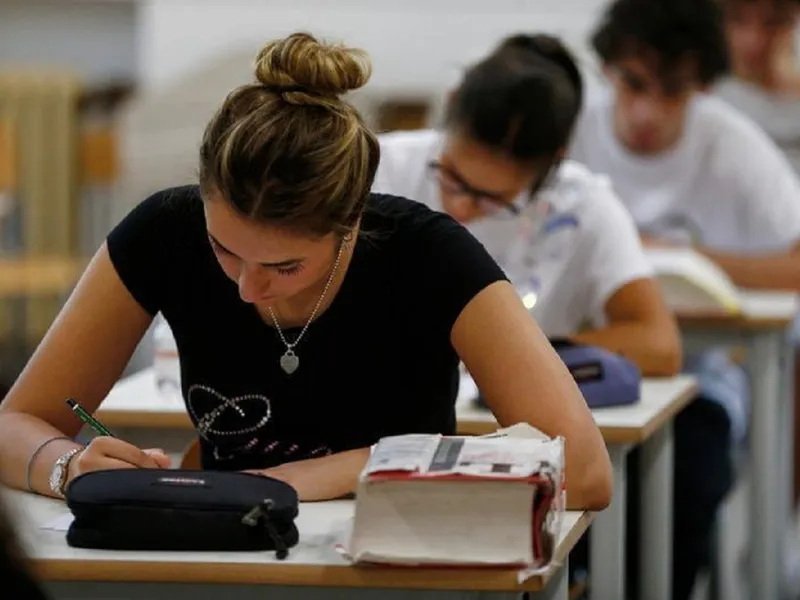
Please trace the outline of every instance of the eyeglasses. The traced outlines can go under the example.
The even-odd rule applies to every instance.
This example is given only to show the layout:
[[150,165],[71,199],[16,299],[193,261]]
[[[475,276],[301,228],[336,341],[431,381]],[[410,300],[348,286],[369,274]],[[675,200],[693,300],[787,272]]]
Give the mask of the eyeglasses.
[[430,174],[440,185],[445,193],[467,197],[485,214],[494,214],[505,211],[517,217],[521,212],[522,208],[498,195],[472,187],[454,172],[435,160],[428,164],[428,170]]

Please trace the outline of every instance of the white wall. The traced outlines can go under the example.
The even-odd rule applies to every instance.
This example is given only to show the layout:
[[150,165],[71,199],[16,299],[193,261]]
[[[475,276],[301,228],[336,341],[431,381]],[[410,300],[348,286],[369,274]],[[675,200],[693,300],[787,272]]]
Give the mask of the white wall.
[[229,50],[251,48],[253,56],[264,41],[300,29],[365,48],[371,55],[375,69],[370,88],[431,90],[454,80],[457,68],[486,52],[501,37],[516,31],[547,31],[557,33],[574,43],[582,44],[605,0],[371,0],[171,0],[142,0],[140,8],[140,76],[144,86],[157,89],[176,77],[201,67],[205,59]]
[[137,76],[136,19],[136,0],[109,1],[105,0],[0,0],[0,65],[38,64],[59,65],[74,69],[90,81],[120,77],[125,78]]

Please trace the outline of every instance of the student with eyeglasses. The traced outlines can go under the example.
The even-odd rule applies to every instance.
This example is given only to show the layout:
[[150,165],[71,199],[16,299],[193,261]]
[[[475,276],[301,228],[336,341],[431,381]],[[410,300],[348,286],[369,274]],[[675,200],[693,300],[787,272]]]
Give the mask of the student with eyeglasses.
[[541,328],[549,337],[567,337],[618,352],[635,361],[646,375],[671,375],[678,371],[681,361],[680,344],[674,320],[665,305],[654,281],[634,224],[605,177],[594,175],[578,163],[562,160],[583,99],[583,82],[572,55],[557,38],[545,35],[517,35],[504,40],[489,56],[469,68],[448,102],[443,129],[395,132],[380,136],[382,156],[373,190],[409,197],[452,216],[470,230],[508,274]]

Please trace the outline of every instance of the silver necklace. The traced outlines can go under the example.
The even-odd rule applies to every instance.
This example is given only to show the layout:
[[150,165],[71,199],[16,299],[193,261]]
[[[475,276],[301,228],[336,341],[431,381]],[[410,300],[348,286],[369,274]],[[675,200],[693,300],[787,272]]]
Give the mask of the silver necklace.
[[298,336],[292,343],[288,342],[271,307],[267,307],[277,332],[286,349],[279,362],[281,368],[289,375],[295,372],[299,366],[299,358],[294,350],[304,336],[310,325],[313,321],[331,285],[338,268],[345,245],[343,241],[340,246],[330,274],[322,292],[308,320]]

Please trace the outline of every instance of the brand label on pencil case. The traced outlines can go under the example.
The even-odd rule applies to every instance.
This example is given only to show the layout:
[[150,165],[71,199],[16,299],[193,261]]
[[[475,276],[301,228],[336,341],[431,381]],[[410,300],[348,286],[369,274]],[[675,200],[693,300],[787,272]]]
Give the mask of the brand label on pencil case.
[[156,484],[182,486],[196,486],[201,487],[207,485],[206,479],[183,477],[161,477],[157,479]]
[[598,362],[571,366],[569,369],[573,377],[577,383],[600,380],[603,378],[603,372],[602,365]]

